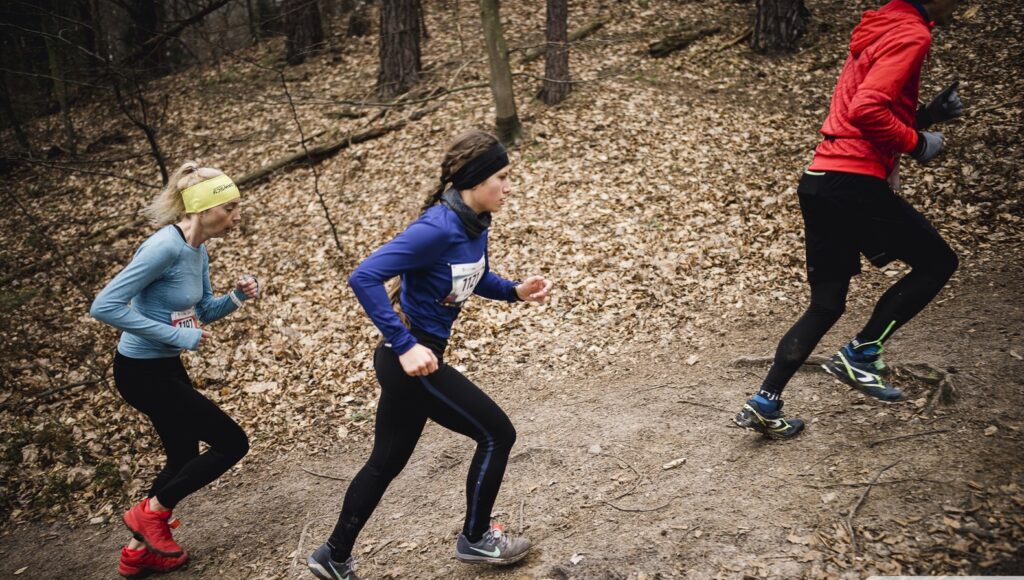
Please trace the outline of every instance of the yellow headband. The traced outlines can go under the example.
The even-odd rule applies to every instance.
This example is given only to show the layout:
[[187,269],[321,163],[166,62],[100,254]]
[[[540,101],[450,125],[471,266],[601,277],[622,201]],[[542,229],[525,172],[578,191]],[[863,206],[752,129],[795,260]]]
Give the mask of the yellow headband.
[[236,199],[240,198],[240,192],[232,180],[224,174],[202,181],[185,189],[181,193],[184,201],[186,213],[198,213]]

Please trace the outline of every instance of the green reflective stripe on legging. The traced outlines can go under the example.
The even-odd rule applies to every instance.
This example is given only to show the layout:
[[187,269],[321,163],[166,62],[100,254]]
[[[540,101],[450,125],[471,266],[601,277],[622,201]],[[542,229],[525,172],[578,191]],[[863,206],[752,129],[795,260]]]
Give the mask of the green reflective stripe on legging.
[[809,175],[816,176],[824,176],[826,172],[819,172],[808,170],[804,172]]
[[873,345],[877,345],[879,348],[878,355],[884,351],[882,342],[886,339],[893,329],[897,322],[896,320],[892,320],[886,327],[881,336],[876,340],[858,344],[856,348],[861,349],[866,346]]
[[881,346],[882,343],[892,330],[896,324],[896,320],[892,320],[883,332],[882,334],[876,342]]

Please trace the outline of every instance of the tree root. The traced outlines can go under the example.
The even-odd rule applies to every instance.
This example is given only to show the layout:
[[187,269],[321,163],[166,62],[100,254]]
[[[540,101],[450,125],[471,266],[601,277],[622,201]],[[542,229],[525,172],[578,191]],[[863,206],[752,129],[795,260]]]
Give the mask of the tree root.
[[857,546],[855,532],[853,525],[853,521],[857,512],[864,502],[870,491],[884,472],[898,464],[899,460],[880,469],[868,484],[864,491],[851,509],[846,521],[846,523],[850,537],[850,543],[854,556],[857,552]]

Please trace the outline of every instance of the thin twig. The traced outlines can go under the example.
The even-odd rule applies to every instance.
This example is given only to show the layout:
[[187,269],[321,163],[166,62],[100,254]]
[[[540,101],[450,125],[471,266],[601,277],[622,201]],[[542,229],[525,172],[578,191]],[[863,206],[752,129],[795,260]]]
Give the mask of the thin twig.
[[522,499],[520,503],[519,510],[519,520],[517,530],[521,535],[524,531],[523,525],[524,519],[524,511],[525,499]]
[[867,447],[873,447],[882,443],[887,442],[924,436],[933,434],[949,432],[952,429],[944,428],[942,429],[938,429],[916,433],[881,439],[869,442]]
[[349,481],[349,478],[347,478],[326,474],[315,472],[305,467],[300,466],[301,469],[307,473],[315,476],[334,480],[343,481]]
[[609,501],[602,500],[598,503],[603,504],[623,512],[631,512],[638,513],[658,511],[667,507],[677,498],[673,497],[664,504],[663,505],[651,508],[626,508],[618,506]]
[[992,111],[1006,107],[1024,104],[1024,99],[1016,99],[984,107],[973,109],[968,112],[968,116],[973,117],[983,113]]
[[303,552],[303,546],[305,537],[307,533],[309,527],[313,522],[324,518],[315,518],[307,522],[304,526],[300,534],[297,547],[295,553],[295,557],[293,558],[292,567],[294,568],[297,563]]
[[643,476],[630,464],[624,460],[612,454],[608,454],[608,456],[613,458],[625,465],[637,476],[631,488],[627,491],[620,494],[612,499],[619,499],[634,492],[638,487],[643,478]]
[[370,559],[394,541],[394,539],[389,539],[376,548],[371,553],[367,555],[367,559]]
[[[745,356],[734,359],[731,366],[739,367],[760,366],[766,364],[771,364],[775,361],[773,357],[750,357]],[[818,367],[828,361],[827,358],[817,355],[811,355],[806,359],[802,365],[801,370],[806,370],[802,367]]]
[[716,410],[725,413],[732,413],[732,411],[716,406],[698,402],[684,399],[680,399],[675,402]]
[[[0,160],[30,164],[35,165],[40,165],[44,167],[72,173],[80,173],[90,175],[97,175],[109,177],[126,181],[151,189],[161,189],[161,185],[145,182],[131,177],[120,175],[105,171],[85,169],[76,167],[66,167],[66,164],[48,162],[22,157],[2,157]],[[150,152],[145,155],[150,155]]]
[[[889,480],[877,483],[874,485],[888,485],[913,482],[918,483],[949,484],[949,481],[942,481],[923,478],[905,478],[903,479]],[[869,484],[866,482],[858,482],[848,483],[844,482],[842,483],[837,483],[821,485],[803,484],[806,487],[814,489],[830,489],[840,487],[861,487]]]
[[340,255],[344,254],[335,223],[332,217],[323,195],[319,187],[319,173],[316,166],[309,157],[309,152],[303,126],[300,120],[284,75],[284,71],[279,69],[278,74],[294,120],[299,132],[301,146],[306,156],[309,161],[308,166],[312,173],[314,178],[313,188],[330,228],[335,245]]
[[857,547],[855,534],[855,530],[853,526],[853,520],[857,512],[865,500],[873,486],[884,472],[898,464],[901,460],[897,460],[879,470],[867,486],[857,501],[851,509],[846,521],[846,523],[850,537],[850,543],[854,556],[857,552]]

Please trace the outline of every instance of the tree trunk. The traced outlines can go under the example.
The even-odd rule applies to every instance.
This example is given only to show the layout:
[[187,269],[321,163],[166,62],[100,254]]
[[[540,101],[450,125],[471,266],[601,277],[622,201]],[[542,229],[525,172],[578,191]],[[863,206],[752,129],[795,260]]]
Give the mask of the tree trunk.
[[[137,70],[148,71],[153,76],[162,71],[163,64],[162,51],[158,49],[162,43],[159,39],[161,21],[160,12],[157,0],[133,0],[130,4],[129,15],[131,19],[130,33],[131,37],[131,54],[138,54],[140,58],[137,62],[128,62],[130,66],[137,66]],[[155,49],[148,49],[151,45]]]
[[53,21],[55,17],[53,13],[41,17],[44,33],[44,39],[47,52],[48,62],[52,85],[53,94],[59,104],[64,134],[64,149],[71,154],[76,154],[76,137],[69,107],[68,89],[65,76],[65,67],[63,50],[65,45],[58,46],[55,38],[60,34],[59,25]]
[[481,14],[491,74],[490,83],[496,106],[496,132],[498,137],[505,145],[510,146],[517,142],[522,135],[522,127],[516,111],[511,73],[509,63],[507,46],[504,39],[499,10],[499,0],[481,0]]
[[388,99],[406,92],[419,81],[421,67],[419,42],[420,38],[420,0],[382,0],[380,11],[380,65],[378,79],[378,91],[381,98]]
[[546,105],[554,105],[565,99],[571,90],[569,66],[568,34],[567,19],[567,0],[547,0],[546,47],[545,77],[540,96]]
[[756,0],[754,20],[750,45],[752,49],[761,52],[767,52],[780,50],[789,51],[796,49],[799,40],[806,30],[809,13],[802,0]]
[[259,44],[261,40],[260,13],[258,4],[253,5],[253,0],[246,0],[247,17],[250,34],[254,44]]
[[420,28],[420,32],[424,40],[429,40],[430,36],[428,30],[426,26],[425,17],[425,10],[421,0],[417,4],[417,19],[419,23]]
[[11,102],[8,87],[7,77],[6,73],[0,71],[0,114],[6,118],[14,132],[16,140],[22,149],[26,154],[31,155],[31,151],[30,144]]
[[372,23],[368,13],[369,9],[367,0],[355,0],[349,18],[346,33],[347,37],[360,37],[368,35],[371,29]]
[[324,42],[324,32],[317,0],[285,0],[282,6],[286,36],[286,60],[289,65],[296,65],[302,63],[307,55],[322,50]]

